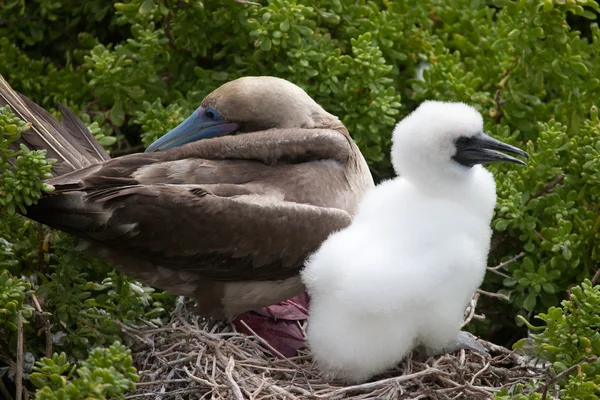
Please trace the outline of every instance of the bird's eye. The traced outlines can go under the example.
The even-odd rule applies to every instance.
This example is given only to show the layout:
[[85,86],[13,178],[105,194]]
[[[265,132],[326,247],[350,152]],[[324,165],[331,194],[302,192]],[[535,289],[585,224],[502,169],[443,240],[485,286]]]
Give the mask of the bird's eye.
[[455,142],[456,148],[462,148],[466,147],[470,145],[472,141],[472,138],[466,137],[465,136],[458,138]]
[[205,115],[210,119],[215,120],[220,118],[220,115],[214,110],[210,108],[207,108],[205,112]]

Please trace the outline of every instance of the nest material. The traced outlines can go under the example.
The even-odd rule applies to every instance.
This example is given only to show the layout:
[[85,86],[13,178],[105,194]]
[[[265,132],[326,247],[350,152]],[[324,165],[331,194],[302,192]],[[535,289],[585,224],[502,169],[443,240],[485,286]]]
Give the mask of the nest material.
[[215,323],[189,315],[189,307],[180,303],[167,327],[161,328],[123,326],[134,354],[134,362],[141,377],[135,392],[128,395],[127,399],[275,399],[483,399],[493,398],[493,394],[503,387],[530,380],[543,378],[544,370],[531,365],[526,358],[504,348],[481,340],[490,353],[491,358],[463,351],[419,361],[412,358],[405,360],[395,369],[364,384],[347,386],[339,382],[325,380],[314,366],[308,350],[302,350],[299,356],[285,359],[273,357],[274,350],[261,338],[235,332],[231,325],[221,322]]

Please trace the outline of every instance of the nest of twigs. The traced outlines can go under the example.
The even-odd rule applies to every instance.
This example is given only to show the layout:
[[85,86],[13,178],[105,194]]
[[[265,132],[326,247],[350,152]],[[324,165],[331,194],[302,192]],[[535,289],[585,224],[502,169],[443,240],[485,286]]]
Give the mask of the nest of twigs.
[[[128,399],[286,399],[490,399],[500,388],[543,377],[544,370],[533,365],[527,358],[500,346],[481,341],[490,353],[490,358],[463,350],[454,353],[419,361],[413,358],[404,361],[395,369],[364,384],[348,386],[343,383],[324,379],[313,363],[308,350],[301,350],[298,356],[291,358],[279,358],[273,355],[276,351],[258,336],[250,336],[236,332],[232,325],[222,322],[216,323],[192,316],[187,305],[180,303],[167,326],[162,328],[144,327],[123,327],[129,339],[129,344],[133,351],[135,364],[141,377],[135,392],[128,395]],[[474,311],[467,310],[466,321],[473,317]],[[474,309],[476,299],[469,308]]]

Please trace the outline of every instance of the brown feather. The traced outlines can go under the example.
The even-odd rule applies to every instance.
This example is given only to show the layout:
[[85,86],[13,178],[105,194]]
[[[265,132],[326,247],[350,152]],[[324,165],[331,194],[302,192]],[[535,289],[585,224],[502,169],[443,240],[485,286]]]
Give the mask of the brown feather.
[[93,163],[105,160],[88,152],[82,144],[71,134],[67,128],[60,123],[47,111],[23,95],[19,94],[13,90],[5,79],[0,74],[0,105],[9,105],[14,113],[23,120],[32,124],[31,128],[23,133],[18,141],[11,144],[11,148],[17,151],[20,143],[24,143],[31,149],[42,149],[47,151],[46,156],[50,158],[54,158],[58,161],[53,167],[52,172],[54,176],[59,176],[65,173],[83,168]]
[[110,159],[110,157],[106,151],[90,132],[87,127],[75,114],[70,108],[60,102],[58,105],[62,118],[62,123],[69,134],[79,143],[83,146],[88,154],[93,155],[95,159],[105,161]]

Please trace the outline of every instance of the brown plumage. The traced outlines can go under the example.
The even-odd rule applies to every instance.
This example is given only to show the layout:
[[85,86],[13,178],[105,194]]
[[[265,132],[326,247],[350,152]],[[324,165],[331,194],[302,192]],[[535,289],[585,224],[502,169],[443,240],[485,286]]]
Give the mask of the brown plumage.
[[164,151],[136,154],[110,159],[81,122],[65,107],[61,107],[64,126],[34,103],[12,91],[4,80],[0,78],[0,98],[34,127],[21,137],[30,147],[48,149],[48,156],[59,160],[53,171],[56,176],[48,182],[57,189],[27,210],[27,217],[83,238],[83,247],[92,254],[104,258],[124,273],[175,294],[194,297],[197,301],[197,313],[206,316],[230,317],[246,311],[276,303],[303,291],[298,274],[306,257],[332,232],[348,225],[364,192],[374,185],[365,160],[339,119],[325,111],[298,87],[284,80],[271,77],[246,77],[225,84],[206,97],[201,105],[216,110],[225,120],[236,124],[240,133],[197,141]]

